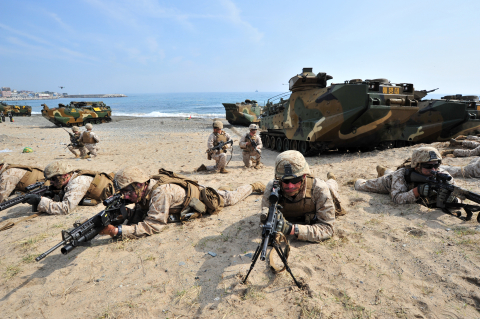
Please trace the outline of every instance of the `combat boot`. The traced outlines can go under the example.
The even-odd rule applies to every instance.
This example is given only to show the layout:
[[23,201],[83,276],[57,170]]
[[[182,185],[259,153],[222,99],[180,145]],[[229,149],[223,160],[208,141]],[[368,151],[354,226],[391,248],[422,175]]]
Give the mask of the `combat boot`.
[[81,155],[75,154],[75,158],[79,158],[80,156]]
[[458,141],[452,138],[451,140],[450,138],[450,146],[457,146],[462,145],[462,142],[460,141]]
[[207,168],[203,163],[199,168],[198,167],[196,171],[198,172],[202,171],[206,171],[207,169]]
[[376,166],[377,174],[377,178],[380,177],[384,176],[387,169],[386,167],[379,165]]
[[441,156],[444,157],[447,155],[453,154],[454,152],[454,150],[445,150],[441,151]]
[[89,159],[90,158],[90,154],[89,156],[88,154],[81,157],[83,159]]
[[327,180],[330,179],[336,180],[336,177],[333,173],[329,172],[327,174]]
[[254,182],[256,183],[251,184],[252,188],[252,192],[257,193],[264,193],[266,187],[263,183],[259,182]]
[[225,169],[226,168],[221,168],[220,171],[220,173],[225,174],[229,173],[230,172]]

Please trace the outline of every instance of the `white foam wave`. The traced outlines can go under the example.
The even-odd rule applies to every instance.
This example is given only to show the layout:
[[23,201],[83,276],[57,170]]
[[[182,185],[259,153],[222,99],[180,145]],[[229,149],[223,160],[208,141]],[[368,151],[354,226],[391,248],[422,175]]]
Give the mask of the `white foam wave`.
[[32,110],[31,114],[36,114],[38,115],[43,114],[41,112],[33,111]]
[[187,117],[187,118],[191,116],[193,118],[210,118],[223,117],[226,115],[223,113],[212,113],[208,114],[188,113],[165,113],[161,112],[139,113],[134,113],[116,112],[112,112],[112,116],[122,116],[143,117]]

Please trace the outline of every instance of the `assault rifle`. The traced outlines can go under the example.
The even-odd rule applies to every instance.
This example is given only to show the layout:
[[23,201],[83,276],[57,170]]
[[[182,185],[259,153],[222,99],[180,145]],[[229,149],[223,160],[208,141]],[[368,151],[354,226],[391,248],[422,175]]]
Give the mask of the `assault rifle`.
[[123,196],[119,193],[118,193],[102,201],[106,208],[89,219],[83,222],[76,222],[73,229],[69,231],[62,230],[62,241],[36,258],[37,263],[58,248],[63,245],[61,252],[65,255],[78,246],[84,245],[95,237],[107,226],[111,224],[115,226],[122,224],[127,217],[127,213]]
[[[0,204],[0,211],[1,211],[14,206],[23,202],[23,201],[28,194],[37,194],[41,196],[47,195],[51,195],[51,191],[50,186],[44,186],[44,182],[37,182],[35,183],[30,185],[25,188],[25,189],[27,193],[23,195],[14,198],[6,201]],[[37,208],[36,206],[32,206],[32,212],[37,212]]]
[[70,140],[71,144],[67,145],[69,146],[71,145],[75,147],[82,147],[84,146],[82,142],[80,142],[78,138],[72,133],[67,131],[67,130],[63,128],[70,136]]
[[220,142],[215,146],[207,150],[207,153],[213,153],[214,151],[221,150],[224,146],[229,144],[232,145],[233,145],[233,141],[231,138],[229,141],[225,142]]
[[259,256],[262,261],[265,261],[267,248],[269,245],[273,246],[284,265],[286,269],[292,277],[297,287],[302,288],[292,273],[287,263],[286,251],[282,250],[277,239],[277,234],[279,230],[277,230],[278,220],[279,222],[278,215],[278,208],[283,208],[278,204],[279,198],[279,190],[280,186],[279,181],[275,180],[269,198],[270,205],[268,215],[265,223],[262,227],[262,243],[258,246],[252,259],[252,263],[243,283],[246,283],[248,277],[251,272],[252,271]]
[[[432,176],[425,176],[412,170],[406,177],[407,182],[422,183],[426,183],[433,189],[437,191],[442,189],[448,191],[450,195],[457,197],[462,197],[470,200],[476,203],[480,203],[480,195],[457,186],[447,183],[453,178],[449,175],[435,171],[431,171]],[[472,220],[473,212],[480,211],[480,206],[461,203],[451,203],[441,200],[440,196],[437,195],[435,206],[436,208],[440,208],[443,212],[454,216],[466,221]],[[463,208],[466,213],[466,217],[462,217],[461,211],[457,211],[453,213],[448,208]],[[477,220],[480,224],[480,213],[477,216]]]
[[246,137],[249,141],[251,145],[258,154],[260,155],[260,151],[257,148],[258,145],[257,144],[254,140],[251,139],[250,134],[247,134]]

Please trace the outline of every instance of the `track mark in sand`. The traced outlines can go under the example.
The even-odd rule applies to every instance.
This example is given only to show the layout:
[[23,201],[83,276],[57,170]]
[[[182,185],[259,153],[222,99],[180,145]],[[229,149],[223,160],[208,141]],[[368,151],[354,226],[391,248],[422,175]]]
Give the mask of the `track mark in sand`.
[[461,277],[464,279],[468,282],[475,285],[480,287],[480,278],[478,277]]

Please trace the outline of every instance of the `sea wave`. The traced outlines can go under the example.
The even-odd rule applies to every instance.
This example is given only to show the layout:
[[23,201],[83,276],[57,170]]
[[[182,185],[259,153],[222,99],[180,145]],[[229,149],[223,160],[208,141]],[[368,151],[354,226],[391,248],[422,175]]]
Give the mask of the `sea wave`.
[[190,116],[193,118],[208,118],[225,117],[225,113],[212,113],[208,114],[188,113],[166,113],[160,112],[154,111],[156,112],[144,113],[136,113],[116,112],[112,112],[112,116],[120,116],[143,117],[184,117],[189,118]]

